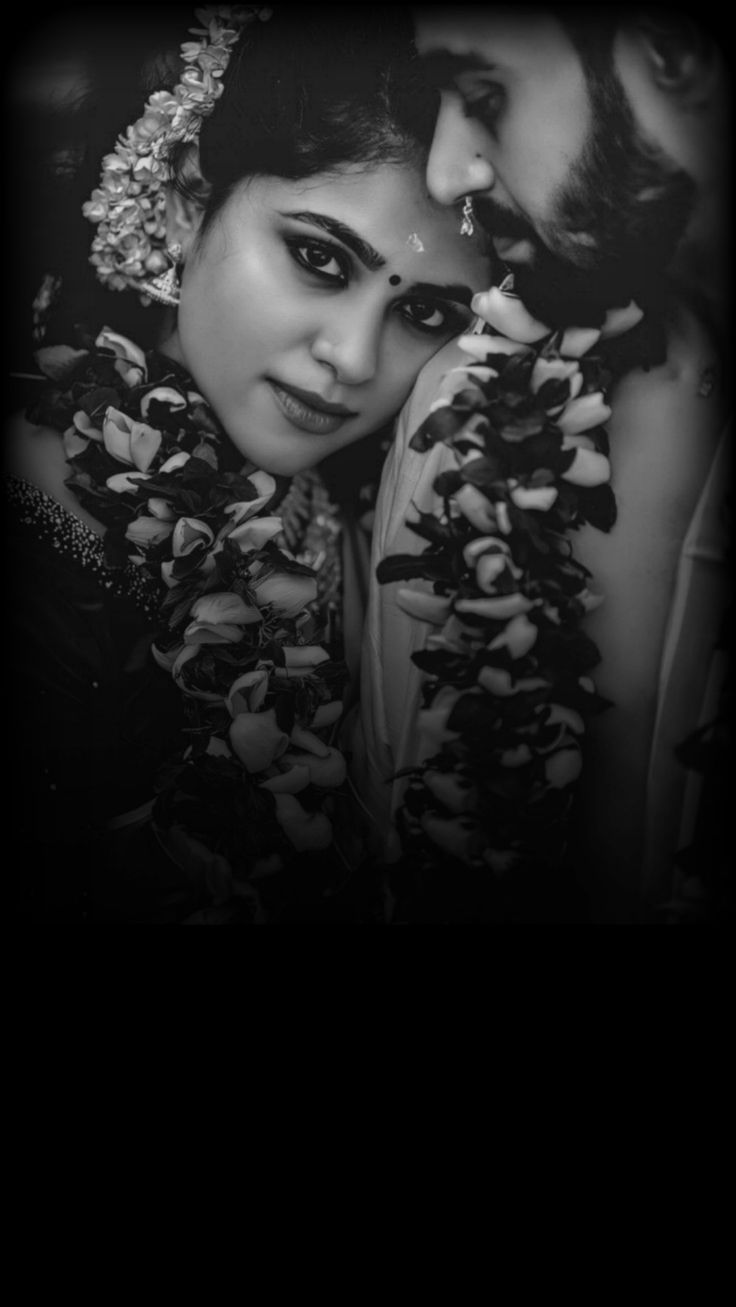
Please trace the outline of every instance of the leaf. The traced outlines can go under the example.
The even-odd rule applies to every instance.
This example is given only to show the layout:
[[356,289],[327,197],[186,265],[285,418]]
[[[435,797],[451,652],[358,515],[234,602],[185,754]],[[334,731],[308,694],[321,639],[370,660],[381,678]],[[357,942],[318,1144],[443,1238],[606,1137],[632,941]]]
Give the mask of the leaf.
[[617,517],[617,507],[614,493],[609,483],[593,487],[578,487],[578,506],[581,518],[597,529],[608,533],[615,524]]
[[376,569],[376,577],[380,585],[398,581],[419,578],[449,582],[453,580],[452,560],[446,556],[426,552],[419,555],[404,554],[388,556],[380,561]]
[[89,356],[89,350],[78,350],[66,345],[56,345],[42,348],[35,352],[35,359],[41,371],[52,380],[59,382],[69,381],[78,368],[81,362]]
[[443,498],[447,498],[456,492],[460,488],[463,483],[463,476],[459,471],[449,470],[439,474],[435,479],[433,483],[433,489],[435,493]]

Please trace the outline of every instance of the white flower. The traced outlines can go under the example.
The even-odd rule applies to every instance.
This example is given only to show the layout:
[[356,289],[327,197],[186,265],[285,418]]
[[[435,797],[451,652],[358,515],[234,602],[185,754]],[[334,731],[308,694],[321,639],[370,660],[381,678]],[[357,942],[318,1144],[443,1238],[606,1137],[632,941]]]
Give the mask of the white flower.
[[255,579],[253,583],[254,594],[259,605],[271,606],[276,613],[283,617],[295,617],[309,604],[315,601],[317,596],[317,582],[316,577],[302,574],[277,571],[265,575],[262,580]]
[[[106,479],[106,483],[107,487],[116,493],[131,492],[136,492],[140,482],[150,478],[148,473],[119,473],[111,476]],[[159,516],[152,507],[150,499],[147,505],[155,517]]]
[[182,450],[170,456],[161,466],[159,470],[160,473],[169,473],[185,465],[189,460],[191,456],[188,452]]
[[477,802],[477,790],[470,783],[466,782],[455,772],[442,772],[429,768],[423,774],[424,783],[431,793],[447,808],[453,813],[458,814],[473,809]]
[[315,667],[324,662],[329,660],[330,656],[326,650],[320,646],[310,645],[308,646],[285,646],[282,651],[284,655],[287,670],[302,674],[307,674]]
[[553,486],[526,487],[518,486],[511,489],[510,496],[512,501],[519,509],[546,512],[553,506],[558,496],[558,490]]
[[455,604],[455,611],[459,613],[466,612],[481,616],[503,620],[528,611],[534,606],[532,601],[519,592],[493,597],[474,599],[458,599]]
[[600,338],[601,334],[600,329],[590,328],[567,328],[564,333],[559,346],[559,355],[568,358],[579,358],[594,346]]
[[319,705],[314,714],[311,724],[312,730],[317,730],[324,729],[336,723],[341,717],[343,710],[343,704],[341,700],[334,700],[328,703]]
[[574,398],[579,392],[583,384],[583,376],[579,365],[575,362],[556,357],[549,358],[541,356],[535,360],[530,377],[530,386],[532,393],[536,394],[547,381],[554,380],[567,380],[570,384],[570,394],[567,399]]
[[595,392],[572,400],[566,405],[562,413],[555,419],[556,424],[564,435],[575,435],[595,428],[602,425],[610,418],[612,410],[605,402],[603,392]]
[[240,712],[234,719],[229,730],[229,738],[233,750],[249,772],[254,773],[264,771],[274,763],[288,748],[288,736],[277,724],[275,710],[271,709],[260,712]]
[[163,386],[158,386],[147,392],[141,401],[140,406],[141,415],[144,419],[152,401],[156,401],[167,404],[172,411],[176,411],[186,407],[186,401],[182,395],[171,387]]
[[156,518],[144,514],[132,521],[127,527],[125,533],[125,538],[135,545],[140,548],[160,544],[170,536],[172,531],[171,523],[162,521]]
[[473,485],[464,484],[453,494],[453,500],[462,513],[477,530],[484,532],[494,531],[498,521],[495,507],[483,493]]
[[418,712],[418,723],[421,731],[428,736],[434,744],[441,745],[451,740],[458,738],[458,732],[448,730],[447,722],[452,710],[460,697],[460,692],[449,686],[443,686],[434,697],[430,706]]
[[332,841],[332,828],[328,818],[321,812],[307,813],[293,794],[277,794],[275,798],[277,819],[288,839],[298,851],[319,850],[328,848]]
[[196,621],[189,624],[184,631],[185,643],[189,645],[215,644],[238,643],[242,638],[243,632],[241,627],[233,624],[212,624]]
[[148,511],[154,516],[165,521],[174,521],[176,515],[169,502],[163,498],[155,497],[149,497],[147,503]]
[[[136,366],[145,373],[146,369],[146,362],[145,355],[142,349],[126,337],[113,331],[108,327],[103,327],[94,344],[99,348],[111,350],[117,358]],[[112,154],[108,158],[111,169],[117,167],[120,161]]]
[[232,529],[228,527],[223,534],[231,541],[236,542],[242,553],[246,553],[250,550],[258,550],[282,531],[283,527],[282,518],[275,516],[269,516],[246,521]]
[[[311,782],[308,767],[299,764],[289,766],[288,770],[261,783],[261,788],[267,789],[276,794],[297,794],[307,787]],[[283,762],[288,755],[284,755]]]
[[601,330],[601,339],[608,339],[628,331],[643,318],[643,310],[632,300],[628,305],[622,308],[615,308],[608,311]]
[[510,654],[513,659],[517,659],[523,656],[533,647],[538,635],[538,628],[522,613],[511,618],[507,623],[504,631],[489,644],[488,648],[492,650],[504,647],[508,648]]
[[611,466],[607,457],[596,451],[578,447],[572,464],[561,476],[565,480],[573,484],[585,486],[595,486],[607,483],[611,476]]
[[103,441],[106,449],[116,460],[136,467],[139,471],[146,472],[159,449],[162,438],[161,433],[143,423],[136,422],[110,405],[106,412],[102,431]]
[[399,608],[413,618],[440,626],[446,621],[451,609],[451,598],[437,595],[409,587],[401,587],[396,594],[396,601]]
[[580,750],[576,747],[567,747],[560,750],[545,760],[544,768],[547,781],[552,788],[562,788],[574,782],[580,774],[582,767],[582,756]]
[[345,760],[341,752],[335,748],[327,747],[325,757],[319,757],[311,752],[303,752],[299,754],[288,752],[283,755],[282,762],[295,766],[306,768],[309,775],[310,783],[326,788],[333,788],[342,784],[346,776],[346,765]]
[[172,546],[173,553],[175,558],[186,556],[201,544],[205,544],[208,548],[214,542],[214,535],[208,524],[196,518],[183,517],[177,521],[173,531]]
[[258,668],[243,674],[235,680],[231,686],[226,700],[228,709],[233,718],[243,712],[257,712],[266,697],[269,681],[269,671],[264,668]]
[[214,592],[202,596],[195,601],[190,609],[190,615],[198,622],[214,624],[224,623],[247,624],[261,621],[261,614],[257,609],[247,603],[238,595],[232,592]]
[[421,815],[420,824],[423,830],[435,844],[445,852],[464,862],[469,862],[478,845],[479,827],[464,816],[445,817],[429,812]]

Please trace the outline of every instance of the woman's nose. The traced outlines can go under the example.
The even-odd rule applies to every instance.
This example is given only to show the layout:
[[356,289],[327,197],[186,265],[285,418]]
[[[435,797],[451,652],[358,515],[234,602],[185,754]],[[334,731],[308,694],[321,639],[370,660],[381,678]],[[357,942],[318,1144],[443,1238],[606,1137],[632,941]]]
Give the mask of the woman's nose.
[[495,176],[493,167],[483,155],[484,135],[481,125],[466,116],[463,110],[461,98],[456,92],[443,92],[427,167],[427,187],[433,198],[446,205],[455,203],[466,194],[489,190],[494,186]]
[[366,309],[360,310],[353,306],[342,312],[330,316],[316,335],[312,347],[312,354],[315,359],[331,368],[339,381],[351,385],[357,385],[372,380],[378,368],[381,326],[379,315]]

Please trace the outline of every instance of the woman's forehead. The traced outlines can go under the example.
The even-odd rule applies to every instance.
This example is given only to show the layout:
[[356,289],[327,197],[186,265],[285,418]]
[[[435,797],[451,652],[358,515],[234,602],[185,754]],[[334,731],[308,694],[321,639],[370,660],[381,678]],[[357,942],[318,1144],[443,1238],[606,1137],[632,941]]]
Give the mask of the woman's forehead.
[[459,209],[437,203],[428,194],[423,170],[407,166],[383,165],[369,169],[352,167],[339,174],[319,175],[297,182],[273,178],[261,178],[247,191],[265,209],[326,231],[348,245],[352,235],[364,249],[361,259],[374,272],[385,266],[386,272],[428,281],[431,268],[444,277],[450,272],[481,275],[488,263],[481,231],[471,238],[460,234],[461,216]]

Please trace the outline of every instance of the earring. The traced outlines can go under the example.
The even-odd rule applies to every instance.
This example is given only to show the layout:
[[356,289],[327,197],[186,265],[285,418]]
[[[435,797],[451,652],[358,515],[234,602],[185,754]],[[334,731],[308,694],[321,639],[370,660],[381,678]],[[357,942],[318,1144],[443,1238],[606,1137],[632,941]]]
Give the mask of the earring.
[[142,290],[148,297],[168,306],[177,307],[180,302],[180,290],[179,267],[183,253],[182,246],[177,242],[173,242],[166,247],[166,253],[171,261],[171,265],[166,272],[160,274],[151,281],[142,284]]
[[462,213],[462,220],[460,228],[460,234],[466,236],[472,236],[474,232],[474,215],[471,196],[466,196],[464,202]]

